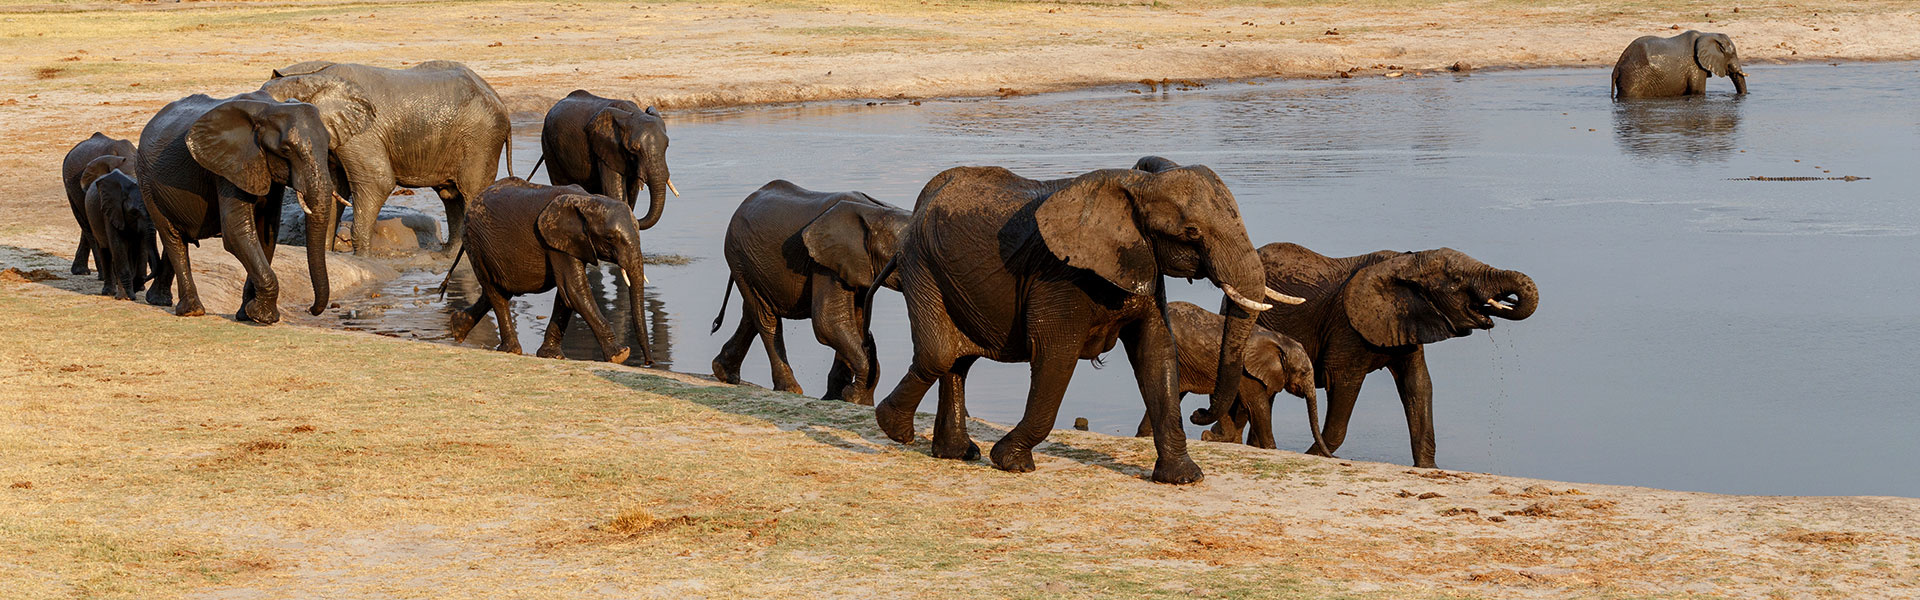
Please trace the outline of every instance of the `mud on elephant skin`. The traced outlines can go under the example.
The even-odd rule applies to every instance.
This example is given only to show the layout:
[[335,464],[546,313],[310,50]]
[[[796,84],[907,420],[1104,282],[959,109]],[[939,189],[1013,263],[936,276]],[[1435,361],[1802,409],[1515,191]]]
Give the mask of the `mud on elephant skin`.
[[[63,185],[70,208],[81,231],[70,272],[77,275],[89,274],[87,265],[90,253],[94,255],[96,267],[100,261],[93,245],[94,241],[85,212],[86,191],[94,179],[114,169],[119,169],[131,176],[138,176],[132,162],[136,155],[136,148],[131,141],[112,138],[100,132],[94,132],[89,138],[78,143],[63,158],[61,172]],[[108,164],[104,170],[89,171],[88,166],[101,157],[118,157],[120,161]]]
[[1494,318],[1517,321],[1531,317],[1538,305],[1538,289],[1525,273],[1494,268],[1454,249],[1444,248],[1415,252],[1384,251],[1344,258],[1330,258],[1294,244],[1278,243],[1262,247],[1259,252],[1269,287],[1306,298],[1305,304],[1277,308],[1261,315],[1258,324],[1299,341],[1312,359],[1318,385],[1327,390],[1328,410],[1321,441],[1308,452],[1329,457],[1343,442],[1355,402],[1366,374],[1381,368],[1390,369],[1406,413],[1415,466],[1435,467],[1431,384],[1422,346],[1496,326]]
[[550,181],[557,185],[577,184],[589,192],[624,200],[630,209],[636,209],[638,191],[643,185],[649,190],[649,207],[639,222],[640,229],[650,229],[663,215],[666,194],[670,191],[677,197],[665,156],[669,141],[663,119],[653,106],[642,108],[632,101],[604,98],[583,90],[575,90],[550,108],[545,118],[541,135],[542,161],[547,165]]
[[108,166],[126,161],[118,156],[107,156],[95,160],[88,169],[108,168],[106,174],[91,178],[86,194],[85,209],[103,282],[101,294],[128,301],[142,288],[161,258],[155,246],[156,233],[136,181],[126,173]]
[[[1318,444],[1321,439],[1312,360],[1299,341],[1257,326],[1250,335],[1243,356],[1244,374],[1238,403],[1226,418],[1219,419],[1211,430],[1202,433],[1202,440],[1241,443],[1244,430],[1246,444],[1267,449],[1275,448],[1271,415],[1275,396],[1283,391],[1306,401],[1310,437]],[[1219,337],[1214,333],[1222,329],[1225,317],[1187,302],[1170,302],[1167,307],[1168,318],[1177,348],[1180,394],[1212,394],[1215,389],[1213,368],[1219,352]],[[1144,437],[1152,434],[1152,423],[1143,417],[1135,435]]]
[[[509,113],[493,88],[464,64],[436,59],[400,70],[313,60],[275,70],[260,89],[277,100],[310,102],[320,110],[331,138],[331,164],[328,172],[345,198],[362,214],[379,214],[394,187],[434,188],[446,206],[448,241],[441,252],[455,255],[461,243],[468,199],[496,180],[503,151],[511,164]],[[372,253],[373,221],[355,222],[353,237],[355,254]]]
[[1707,90],[1706,83],[1709,77],[1728,77],[1733,81],[1738,94],[1747,94],[1746,77],[1733,42],[1728,35],[1689,30],[1672,37],[1643,36],[1630,43],[1617,60],[1612,72],[1611,91],[1615,98],[1628,99],[1704,95]]
[[997,469],[1020,472],[1033,470],[1032,451],[1051,431],[1064,393],[1079,360],[1094,358],[1123,342],[1152,420],[1157,457],[1152,479],[1168,483],[1199,482],[1203,473],[1188,455],[1178,412],[1176,350],[1167,320],[1163,277],[1204,277],[1223,288],[1225,321],[1216,371],[1223,390],[1213,401],[1223,415],[1232,406],[1241,384],[1243,351],[1257,312],[1271,307],[1259,300],[1264,277],[1232,195],[1216,174],[1202,165],[1152,172],[1114,168],[1050,182],[1027,179],[999,167],[959,167],[938,174],[923,188],[898,254],[881,275],[897,274],[907,305],[914,347],[912,367],[875,411],[879,426],[893,440],[907,444],[915,438],[913,416],[923,396],[936,381],[941,385],[931,453],[942,458],[973,458],[980,453],[966,433],[965,376],[976,359],[1030,363],[1032,376],[1025,417],[994,445],[989,457]]
[[724,252],[731,276],[712,330],[718,332],[725,315],[727,300],[736,286],[742,294],[742,311],[738,328],[711,363],[715,379],[738,384],[740,365],[756,336],[769,354],[776,390],[803,394],[786,358],[781,319],[810,319],[817,341],[834,349],[835,359],[823,398],[872,405],[878,370],[876,347],[866,325],[868,317],[863,299],[875,285],[898,290],[898,279],[880,280],[877,273],[894,257],[911,213],[858,192],[816,192],[776,179],[747,197],[734,214],[725,235]]
[[645,364],[653,364],[643,305],[644,268],[639,235],[631,210],[617,199],[587,193],[577,186],[547,186],[509,177],[479,192],[471,208],[471,226],[465,232],[473,273],[483,293],[477,302],[452,315],[450,329],[457,341],[463,341],[477,322],[491,310],[497,316],[500,341],[497,350],[516,353],[521,350],[512,318],[511,297],[559,289],[539,357],[562,358],[562,338],[575,312],[586,320],[609,362],[625,362],[631,350],[617,341],[588,286],[587,266],[606,261],[619,266],[633,291],[628,295],[634,331]]

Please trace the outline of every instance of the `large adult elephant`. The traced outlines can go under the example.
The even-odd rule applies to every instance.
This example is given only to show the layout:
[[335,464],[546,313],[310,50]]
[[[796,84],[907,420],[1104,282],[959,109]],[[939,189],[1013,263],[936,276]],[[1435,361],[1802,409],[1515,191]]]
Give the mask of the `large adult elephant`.
[[[1384,251],[1344,258],[1330,258],[1289,242],[1264,245],[1259,252],[1269,287],[1306,298],[1305,304],[1269,310],[1258,317],[1260,325],[1299,341],[1313,359],[1317,382],[1328,391],[1327,419],[1322,431],[1322,441],[1308,452],[1329,457],[1342,444],[1357,396],[1366,374],[1384,367],[1392,372],[1406,414],[1415,466],[1434,468],[1435,440],[1432,418],[1432,389],[1422,345],[1471,334],[1476,329],[1492,329],[1495,318],[1519,321],[1530,317],[1537,307],[1538,293],[1534,283],[1524,272],[1496,269],[1452,248],[1410,252]],[[1236,436],[1227,420],[1221,420],[1220,435]]]
[[[277,322],[279,283],[271,267],[284,191],[292,188],[308,216],[307,233],[310,240],[326,240],[335,189],[327,170],[330,138],[320,110],[307,103],[278,101],[262,91],[220,99],[197,94],[171,103],[154,115],[142,130],[137,157],[140,190],[168,260],[156,272],[147,302],[163,305],[171,299],[152,295],[167,288],[173,276],[179,276],[176,316],[197,316],[205,313],[194,284],[186,243],[222,236],[225,248],[240,260],[248,275],[236,318],[265,324]],[[329,303],[325,244],[308,244],[306,252],[314,299],[310,312],[318,316]]]
[[541,138],[542,160],[548,165],[549,179],[556,185],[578,185],[590,192],[624,200],[630,208],[636,208],[638,190],[644,185],[650,193],[649,209],[639,220],[640,229],[650,229],[662,217],[667,191],[679,195],[672,185],[665,155],[668,144],[664,121],[652,105],[643,109],[632,101],[603,98],[583,90],[575,90],[550,108],[544,120]]
[[1163,277],[1205,277],[1226,291],[1221,310],[1226,314],[1216,372],[1223,392],[1212,396],[1216,413],[1226,415],[1238,395],[1243,350],[1256,313],[1271,307],[1261,301],[1263,274],[1230,191],[1210,168],[1193,166],[1152,173],[1129,169],[1100,170],[1069,179],[1036,181],[997,167],[959,167],[937,174],[922,190],[898,254],[880,277],[897,271],[908,308],[914,348],[912,368],[875,411],[880,428],[892,439],[904,444],[914,440],[914,411],[933,382],[942,384],[931,453],[938,458],[974,458],[980,453],[965,431],[964,385],[967,372],[976,359],[1031,363],[1031,384],[1023,419],[991,449],[993,466],[1022,473],[1034,469],[1031,450],[1048,436],[1078,360],[1096,358],[1122,341],[1153,423],[1157,456],[1152,479],[1169,484],[1200,481],[1204,474],[1188,455],[1178,412],[1176,350],[1169,328]]
[[[811,319],[817,341],[836,350],[823,400],[841,399],[870,406],[879,366],[862,299],[875,285],[898,289],[897,277],[888,282],[877,279],[878,271],[896,255],[899,238],[912,214],[859,192],[817,192],[777,179],[751,194],[735,212],[725,235],[724,252],[731,274],[726,293],[738,286],[743,302],[739,327],[711,363],[715,379],[739,384],[739,368],[754,337],[759,336],[768,354],[776,389],[803,394],[786,359],[781,319]],[[726,297],[711,330],[719,330],[726,311]]]
[[1730,77],[1739,95],[1747,93],[1746,76],[1740,63],[1735,45],[1727,35],[1689,30],[1678,35],[1666,38],[1643,36],[1630,43],[1617,60],[1612,72],[1612,91],[1615,97],[1623,99],[1685,96],[1706,94],[1706,80],[1711,76]]
[[[136,147],[128,140],[112,138],[100,132],[95,132],[88,138],[75,145],[63,159],[61,171],[64,187],[71,210],[81,230],[81,234],[70,270],[71,274],[82,275],[90,273],[87,265],[91,253],[97,266],[102,262],[95,249],[90,223],[85,212],[85,202],[86,190],[92,182],[90,178],[83,177],[84,171],[95,159],[106,156],[116,156],[130,162],[136,155]],[[129,171],[129,176],[134,169],[130,163],[113,167]],[[94,176],[104,175],[105,171]]]
[[[510,155],[510,121],[504,104],[491,86],[463,64],[450,61],[430,61],[402,70],[312,60],[276,70],[261,89],[277,100],[307,102],[319,108],[334,145],[329,149],[357,215],[377,215],[396,185],[433,188],[444,202],[448,221],[448,240],[442,251],[449,256],[457,255],[466,218],[466,199],[495,182],[503,149]],[[352,226],[355,254],[371,253],[374,218],[356,218]],[[332,240],[331,235],[308,240]]]

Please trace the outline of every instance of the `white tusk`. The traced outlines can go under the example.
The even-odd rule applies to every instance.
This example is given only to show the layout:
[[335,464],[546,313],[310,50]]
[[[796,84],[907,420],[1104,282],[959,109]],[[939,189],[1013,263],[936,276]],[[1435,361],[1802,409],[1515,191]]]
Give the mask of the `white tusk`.
[[666,184],[669,189],[675,197],[679,197],[680,195],[676,188],[673,184],[671,180],[668,180]]
[[1304,303],[1305,299],[1301,297],[1292,296],[1277,291],[1267,286],[1265,293],[1267,298],[1284,304],[1295,305]]
[[1241,295],[1233,286],[1226,284],[1222,284],[1221,288],[1228,296],[1232,300],[1243,308],[1251,312],[1263,312],[1272,308],[1272,305],[1258,302],[1248,299]]
[[1494,299],[1489,299],[1486,303],[1496,308],[1502,310],[1512,310],[1513,306]]
[[349,207],[351,206],[347,200],[342,196],[336,193],[333,197],[337,203],[344,207]]
[[630,281],[624,273],[624,269],[616,269],[617,276],[618,276],[622,285],[629,287],[631,287]]
[[647,276],[643,274],[642,281],[643,279],[643,284],[650,284],[650,280]]
[[308,207],[304,201],[304,195],[297,191],[295,192],[296,198],[296,204],[300,207],[304,214],[311,218],[313,214],[312,210]]

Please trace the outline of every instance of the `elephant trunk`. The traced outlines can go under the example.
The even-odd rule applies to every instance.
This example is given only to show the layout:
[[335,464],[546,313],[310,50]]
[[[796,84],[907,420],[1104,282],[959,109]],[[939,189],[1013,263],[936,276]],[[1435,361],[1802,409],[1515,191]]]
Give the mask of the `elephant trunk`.
[[[1520,271],[1495,271],[1488,280],[1491,285],[1486,290],[1491,297],[1487,299],[1489,305],[1486,310],[1487,315],[1515,321],[1524,320],[1531,316],[1537,308],[1538,300],[1538,293],[1536,285],[1530,277]],[[1513,295],[1517,300],[1511,304],[1498,300],[1501,296]]]
[[306,165],[305,172],[293,186],[299,196],[296,200],[308,211],[306,222],[306,251],[310,278],[313,288],[314,301],[307,312],[313,315],[320,315],[330,303],[330,285],[326,263],[326,254],[333,237],[331,227],[333,222],[335,205],[332,179],[322,170],[327,161],[322,153]]
[[655,225],[663,215],[667,191],[671,185],[670,174],[663,158],[652,157],[635,162],[643,162],[646,170],[646,185],[649,195],[649,207],[644,217],[640,218],[638,222],[639,229],[645,230]]
[[1736,66],[1729,75],[1735,85],[1737,94],[1743,95],[1747,93],[1746,74]]
[[619,263],[628,280],[629,309],[636,339],[644,365],[651,366],[654,362],[647,330],[647,321],[644,309],[644,293],[646,278],[644,272],[644,258],[635,235],[635,242],[621,252]]
[[1326,448],[1322,435],[1321,422],[1317,401],[1315,388],[1309,383],[1303,396],[1305,401],[1309,420],[1309,428],[1314,447]]
[[[1237,290],[1264,291],[1264,269],[1250,242],[1242,241],[1232,251],[1220,253],[1225,260],[1214,263],[1214,278],[1224,292],[1220,313],[1225,316],[1213,394],[1210,395],[1210,407],[1194,411],[1190,421],[1198,425],[1209,425],[1230,414],[1237,402],[1244,373],[1244,351],[1259,311],[1271,306],[1243,296]],[[1238,239],[1246,240],[1243,233]]]

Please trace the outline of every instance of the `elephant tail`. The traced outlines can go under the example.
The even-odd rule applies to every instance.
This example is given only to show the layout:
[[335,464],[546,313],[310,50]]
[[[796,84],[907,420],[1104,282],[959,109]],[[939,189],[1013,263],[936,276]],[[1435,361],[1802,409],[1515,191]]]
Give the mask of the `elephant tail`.
[[718,314],[712,324],[710,330],[710,335],[717,332],[722,326],[727,307],[729,303],[735,283],[730,275],[723,296],[723,301]]
[[[515,177],[513,170],[513,155],[512,146],[513,146],[511,134],[504,146],[506,169],[510,178]],[[511,126],[508,131],[511,132]]]
[[437,292],[440,299],[444,300],[449,286],[452,275],[460,260],[465,253],[467,249],[464,243],[454,257],[443,280],[442,284]]
[[544,154],[541,157],[537,159],[535,164],[529,172],[527,179],[531,179],[543,163],[544,161]]

